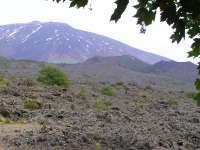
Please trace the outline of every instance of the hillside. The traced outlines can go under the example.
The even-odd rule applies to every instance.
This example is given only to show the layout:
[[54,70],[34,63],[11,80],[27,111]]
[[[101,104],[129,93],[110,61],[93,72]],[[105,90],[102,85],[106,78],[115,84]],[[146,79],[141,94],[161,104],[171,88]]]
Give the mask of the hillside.
[[[95,57],[88,60],[82,63],[73,65],[60,65],[60,67],[70,74],[74,78],[86,77],[94,79],[99,81],[115,83],[121,81],[126,83],[130,83],[134,82],[140,85],[170,90],[185,90],[190,91],[194,90],[194,82],[198,76],[196,69],[196,65],[191,63],[179,62],[165,62],[165,63],[173,66],[175,70],[170,70],[167,65],[157,67],[157,65],[164,62],[159,62],[154,65],[150,65],[136,58],[131,56],[125,55],[126,56],[110,57]],[[176,67],[173,63],[177,63]],[[184,65],[188,63],[190,65]],[[162,70],[165,69],[165,71]],[[159,69],[159,74],[158,72]]]
[[154,73],[156,74],[170,76],[176,79],[182,80],[190,82],[194,82],[194,81],[197,77],[197,66],[190,62],[184,62],[166,61],[162,61],[150,66],[149,66],[144,69],[147,73]]
[[92,33],[76,29],[68,25],[63,23],[51,22],[44,22],[46,23],[38,22],[31,22],[24,24],[12,24],[8,25],[0,26],[0,55],[3,56],[16,59],[22,59],[42,61],[47,61],[53,63],[66,63],[70,64],[82,62],[92,57],[97,56],[111,56],[130,55],[134,56],[143,61],[151,64],[158,62],[162,60],[169,60],[169,59],[134,48],[115,40],[111,39],[107,37]]
[[[114,83],[118,82],[131,83],[135,83],[141,86],[148,86],[159,89],[185,91],[194,91],[194,81],[198,76],[196,69],[196,65],[191,63],[177,62],[160,62],[154,65],[150,65],[132,56],[125,55],[123,56],[117,56],[103,57],[97,56],[87,60],[85,62],[77,64],[57,64],[57,66],[63,69],[69,75],[71,79],[77,81],[95,80],[101,82],[105,82]],[[0,60],[0,73],[11,76],[28,76],[33,77],[37,76],[40,69],[48,63],[43,62],[39,62],[23,60],[11,60],[1,57]],[[169,68],[174,68],[172,70]]]
[[52,86],[43,84],[36,80],[42,67],[48,64],[44,62],[39,62],[27,60],[17,60],[0,57],[0,149],[11,150],[17,149],[40,150],[158,150],[167,149],[171,150],[185,149],[196,150],[200,148],[200,110],[196,103],[192,98],[194,96],[192,83],[187,78],[190,73],[190,79],[195,72],[191,72],[187,74],[183,73],[181,80],[177,80],[175,72],[177,66],[184,70],[191,70],[197,66],[189,63],[167,62],[159,62],[153,65],[148,64],[133,56],[123,55],[125,56],[95,57],[91,58],[82,63],[76,64],[49,64],[60,68],[68,74],[70,79],[70,85],[67,89],[61,86],[56,85]]
[[17,78],[8,79],[9,83],[5,88],[1,86],[0,91],[0,149],[20,149],[39,150],[43,149],[54,150],[111,150],[138,150],[185,149],[196,150],[200,148],[200,136],[199,132],[200,128],[200,111],[193,101],[186,96],[186,93],[180,92],[168,92],[147,88],[143,88],[134,84],[112,84],[114,92],[111,96],[104,95],[100,90],[106,85],[89,79],[87,82],[81,82],[72,81],[68,90],[56,86],[50,87],[42,85],[34,80],[34,78],[17,77]]

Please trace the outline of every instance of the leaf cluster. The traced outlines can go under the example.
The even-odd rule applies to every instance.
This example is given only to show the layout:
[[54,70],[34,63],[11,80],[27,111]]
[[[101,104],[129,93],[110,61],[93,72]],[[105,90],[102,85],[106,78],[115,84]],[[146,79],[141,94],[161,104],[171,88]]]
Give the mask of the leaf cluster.
[[[70,2],[70,7],[72,7],[76,6],[77,8],[84,7],[88,4],[88,0],[68,0],[72,2]],[[67,0],[52,0],[55,1],[58,3],[60,2],[64,2]]]

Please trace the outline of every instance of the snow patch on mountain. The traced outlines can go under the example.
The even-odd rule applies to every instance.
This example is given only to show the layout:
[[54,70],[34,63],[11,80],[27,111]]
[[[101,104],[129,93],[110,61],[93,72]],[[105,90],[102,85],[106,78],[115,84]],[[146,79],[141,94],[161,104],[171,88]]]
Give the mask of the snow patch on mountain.
[[47,38],[46,41],[54,40],[53,39],[53,38]]
[[75,29],[68,25],[63,23],[50,22],[44,23],[39,22],[38,21],[25,24],[15,24],[0,26],[0,55],[7,56],[11,58],[36,60],[43,61],[62,62],[68,63],[81,62],[85,61],[85,60],[95,56],[109,56],[130,55],[134,56],[144,61],[152,64],[162,60],[169,60],[169,59],[153,54],[145,52],[135,48],[129,46],[113,39],[93,33]]
[[22,41],[22,43],[26,42],[29,38],[30,37],[37,32],[43,27],[41,26],[43,25],[39,24],[39,27],[38,27],[31,32],[30,34],[26,35],[26,36]]
[[6,37],[11,38],[9,37],[14,38],[14,35],[19,32],[20,32],[20,31],[23,27],[24,26],[20,26],[19,28],[14,29],[14,31],[10,33],[10,34]]

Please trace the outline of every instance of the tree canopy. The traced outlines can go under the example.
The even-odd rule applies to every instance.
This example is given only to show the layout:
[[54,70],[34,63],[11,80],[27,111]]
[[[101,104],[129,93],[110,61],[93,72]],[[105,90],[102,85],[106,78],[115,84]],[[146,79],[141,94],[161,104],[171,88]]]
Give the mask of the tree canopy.
[[[155,19],[155,17],[158,13],[160,16],[160,21],[162,22],[166,22],[174,31],[171,36],[170,39],[173,41],[171,42],[175,42],[179,43],[182,39],[185,39],[186,34],[193,40],[193,44],[191,46],[192,50],[189,53],[189,57],[198,58],[199,58],[200,54],[200,0],[137,0],[137,4],[133,7],[137,10],[135,15],[133,16],[137,18],[137,24],[141,25],[141,32],[145,32],[145,26],[152,24]],[[128,0],[116,0],[116,2],[115,2],[117,6],[112,15],[111,16],[110,20],[113,21],[117,22],[119,20],[126,9],[130,1]],[[67,0],[69,1],[70,1],[70,7],[78,7],[76,8],[84,7],[88,4],[88,0]],[[195,83],[197,90],[200,90],[200,79],[197,79]],[[57,2],[57,3],[61,2],[65,2],[66,0],[52,0]],[[198,72],[200,75],[200,61],[198,64]],[[199,100],[200,98],[200,91],[198,95]]]

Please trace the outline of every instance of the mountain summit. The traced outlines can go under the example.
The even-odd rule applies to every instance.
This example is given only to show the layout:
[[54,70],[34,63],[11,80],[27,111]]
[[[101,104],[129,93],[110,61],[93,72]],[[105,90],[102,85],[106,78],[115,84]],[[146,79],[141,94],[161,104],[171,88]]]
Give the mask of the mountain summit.
[[145,52],[135,48],[129,46],[120,42],[104,36],[80,30],[74,28],[64,23],[50,22],[41,22],[35,21],[30,23],[22,24],[13,24],[0,26],[0,55],[5,56],[10,58],[21,59],[27,59],[41,61],[46,61],[56,63],[78,63],[95,56],[112,56],[131,55],[145,62],[152,64],[163,60],[168,61],[169,59],[151,53]]

